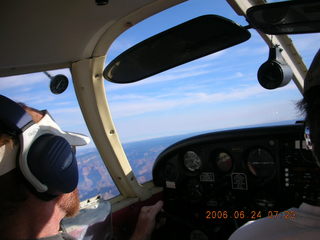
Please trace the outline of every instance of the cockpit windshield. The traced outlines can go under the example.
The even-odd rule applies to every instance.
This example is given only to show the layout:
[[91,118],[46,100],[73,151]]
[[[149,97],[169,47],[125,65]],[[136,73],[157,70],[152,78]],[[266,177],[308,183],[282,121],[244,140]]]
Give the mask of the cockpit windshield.
[[[257,70],[268,58],[269,48],[256,31],[251,29],[251,39],[236,46],[218,52],[148,78],[136,83],[126,84],[116,84],[105,81],[106,91],[113,117],[127,156],[139,181],[144,182],[152,179],[151,172],[154,161],[160,152],[173,143],[184,138],[202,133],[255,126],[261,126],[280,125],[294,122],[303,118],[295,107],[296,103],[302,96],[295,84],[291,81],[287,86],[273,90],[267,90],[260,86],[257,77]],[[207,0],[205,4],[200,5],[194,1],[189,1],[150,18],[133,27],[121,35],[113,44],[108,54],[107,63],[126,49],[152,35],[199,15],[210,14],[222,15],[244,26],[248,24],[245,19],[236,15],[227,3],[221,1],[213,3]],[[308,67],[311,60],[317,50],[316,43],[319,39],[319,34],[292,35],[293,41],[301,54],[304,61]]]

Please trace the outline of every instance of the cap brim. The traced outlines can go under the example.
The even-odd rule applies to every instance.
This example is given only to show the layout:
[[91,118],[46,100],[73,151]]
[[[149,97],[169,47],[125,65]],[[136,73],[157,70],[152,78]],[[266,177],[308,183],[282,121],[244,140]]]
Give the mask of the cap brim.
[[82,146],[86,145],[90,142],[90,138],[89,137],[82,134],[70,132],[65,132],[61,131],[65,134],[60,135],[63,137],[68,141],[70,145],[75,146]]
[[47,131],[52,132],[55,134],[64,138],[68,141],[70,145],[75,146],[82,146],[86,145],[90,142],[90,138],[89,137],[82,134],[70,132],[66,132],[62,130],[61,129],[58,125],[52,118],[49,113],[46,113],[42,119],[37,123],[43,130],[49,130]]

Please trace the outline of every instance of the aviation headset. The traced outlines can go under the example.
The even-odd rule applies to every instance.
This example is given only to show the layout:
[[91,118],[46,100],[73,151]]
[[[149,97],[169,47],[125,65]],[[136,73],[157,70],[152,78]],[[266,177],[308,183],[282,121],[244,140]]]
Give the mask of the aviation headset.
[[[83,135],[73,133],[63,132],[47,112],[41,120],[37,123],[33,122],[31,117],[19,104],[4,96],[0,95],[0,132],[19,138],[19,149],[16,156],[8,156],[11,154],[7,154],[2,145],[1,156],[2,165],[12,164],[17,166],[26,180],[32,185],[37,192],[41,193],[45,193],[49,196],[57,196],[61,194],[71,192],[77,187],[78,181],[78,169],[75,154],[70,145],[84,145],[89,142],[89,138]],[[16,166],[8,168],[9,171]]]

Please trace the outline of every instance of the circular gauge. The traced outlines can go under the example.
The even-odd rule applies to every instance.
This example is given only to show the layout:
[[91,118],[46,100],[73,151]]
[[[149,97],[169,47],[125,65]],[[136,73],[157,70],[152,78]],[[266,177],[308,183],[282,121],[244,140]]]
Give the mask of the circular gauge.
[[273,176],[276,170],[276,165],[274,159],[271,154],[267,151],[263,149],[259,148],[256,149],[252,150],[251,150],[248,155],[247,164],[250,171],[254,176],[260,177],[264,177],[264,178]]
[[189,170],[192,172],[193,172],[200,169],[201,165],[202,165],[200,157],[194,152],[192,151],[187,151],[184,155],[184,166]]
[[221,172],[227,172],[231,170],[233,162],[231,157],[228,153],[224,152],[221,152],[216,155],[216,164],[218,168]]
[[65,76],[61,74],[54,76],[51,80],[50,85],[50,89],[52,93],[56,94],[60,94],[64,92],[67,89],[68,85],[68,78]]

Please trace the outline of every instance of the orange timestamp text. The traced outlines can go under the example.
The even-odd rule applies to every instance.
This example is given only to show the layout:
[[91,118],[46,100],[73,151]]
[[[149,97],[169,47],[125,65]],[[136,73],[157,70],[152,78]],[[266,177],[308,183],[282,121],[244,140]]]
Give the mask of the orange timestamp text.
[[229,210],[213,210],[209,211],[209,210],[205,212],[205,218],[209,220],[212,219],[237,219],[250,220],[254,220],[265,217],[271,219],[277,219],[281,218],[286,219],[294,219],[296,215],[295,211],[288,210],[283,212],[279,211],[267,211],[253,210],[249,211],[237,210],[227,211]]
[[281,219],[279,218],[286,219],[294,219],[296,216],[296,212],[292,210],[287,210],[285,211],[269,211],[268,210],[267,215],[266,217],[270,219]]

